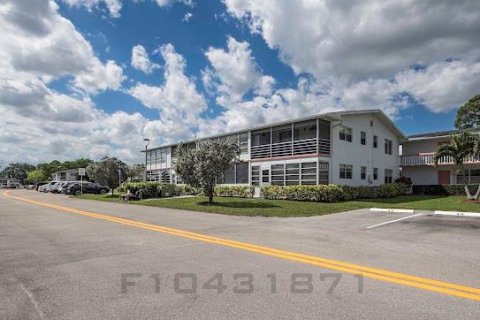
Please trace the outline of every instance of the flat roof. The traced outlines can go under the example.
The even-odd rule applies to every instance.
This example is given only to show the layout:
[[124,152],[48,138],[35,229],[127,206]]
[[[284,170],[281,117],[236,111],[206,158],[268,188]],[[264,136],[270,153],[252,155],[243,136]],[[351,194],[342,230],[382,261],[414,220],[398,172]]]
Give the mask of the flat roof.
[[472,128],[474,129],[460,130],[451,130],[439,131],[423,133],[419,134],[409,135],[406,140],[416,140],[433,139],[440,138],[449,137],[453,135],[459,134],[463,131],[469,132],[472,133],[480,133],[480,129],[478,128]]
[[[387,115],[381,109],[367,109],[365,110],[356,110],[321,113],[305,117],[291,119],[262,125],[229,132],[182,141],[175,143],[163,145],[157,147],[149,148],[149,151],[168,147],[175,146],[181,143],[191,143],[197,141],[208,139],[212,139],[251,131],[264,129],[277,126],[280,126],[297,122],[301,122],[321,118],[331,121],[340,121],[342,116],[348,115],[365,114],[374,114],[380,117],[401,139],[406,139],[405,135]],[[145,152],[145,150],[141,150],[141,152]]]

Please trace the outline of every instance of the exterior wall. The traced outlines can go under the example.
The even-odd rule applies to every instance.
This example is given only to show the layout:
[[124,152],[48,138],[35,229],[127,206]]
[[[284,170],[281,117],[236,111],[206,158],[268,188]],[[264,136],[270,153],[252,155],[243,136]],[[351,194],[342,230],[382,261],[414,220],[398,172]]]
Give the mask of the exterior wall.
[[438,179],[437,168],[428,166],[424,166],[420,167],[406,167],[402,168],[402,173],[403,175],[411,178],[414,185],[427,185],[438,184]]
[[73,169],[69,170],[59,171],[52,174],[52,179],[55,181],[77,181],[79,178],[78,173],[78,169]]
[[414,140],[403,143],[402,148],[402,155],[415,155],[423,153],[434,153],[436,150],[440,142],[448,142],[448,137],[447,139],[443,138],[434,138],[436,139]]
[[[363,185],[379,185],[384,184],[384,177],[385,169],[389,169],[393,170],[393,180],[399,177],[399,138],[377,117],[370,114],[353,115],[343,116],[341,124],[333,122],[331,133],[331,152],[330,181],[335,184],[356,186]],[[340,179],[339,174],[339,170],[340,164],[344,164],[353,165],[352,179]],[[343,126],[348,127],[352,129],[352,142],[343,141],[339,139],[339,133]],[[384,139],[393,140],[392,155],[386,154],[384,147]],[[361,166],[367,167],[367,180],[361,180]],[[361,131],[366,132],[366,145],[360,144]],[[373,135],[378,136],[378,147],[373,149]],[[373,181],[373,168],[378,168],[378,179]],[[373,127],[369,126],[372,119]]]
[[[252,129],[248,131],[248,152],[240,154],[240,160],[249,162],[249,171],[248,182],[252,184],[251,173],[251,167],[256,165],[260,166],[260,170],[271,170],[271,166],[277,164],[283,164],[309,162],[317,162],[317,183],[318,181],[319,161],[329,163],[329,183],[354,186],[365,185],[380,185],[385,183],[385,168],[393,171],[392,181],[399,177],[399,136],[386,124],[382,118],[377,116],[373,113],[359,113],[350,115],[340,114],[341,121],[330,121],[330,156],[319,153],[269,158],[251,159],[252,135]],[[172,147],[164,147],[167,151],[167,162],[163,165],[151,162],[147,166],[147,170],[152,171],[169,170],[173,183],[178,182],[174,171],[172,161]],[[340,164],[353,165],[352,179],[340,179],[339,174]],[[343,141],[338,138],[342,125],[352,129],[352,142]],[[392,154],[385,154],[384,138],[392,141]],[[366,179],[361,179],[361,166],[367,167]],[[362,145],[360,141],[362,131],[366,133],[366,145]],[[373,149],[373,135],[378,136],[378,147]],[[378,168],[378,180],[373,180],[373,168]],[[317,138],[320,133],[317,126]],[[155,149],[148,152],[153,152],[160,149]],[[272,125],[273,129],[278,126]],[[316,152],[320,150],[317,146]],[[280,126],[288,126],[288,124]]]

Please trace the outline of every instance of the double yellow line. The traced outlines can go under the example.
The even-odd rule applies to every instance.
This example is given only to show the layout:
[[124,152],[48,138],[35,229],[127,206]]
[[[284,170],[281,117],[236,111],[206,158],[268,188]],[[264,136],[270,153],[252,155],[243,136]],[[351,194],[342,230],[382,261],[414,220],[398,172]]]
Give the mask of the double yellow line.
[[365,277],[382,281],[426,290],[430,291],[473,300],[480,301],[480,289],[466,286],[409,275],[375,268],[371,268],[335,260],[328,259],[275,249],[273,248],[235,241],[177,229],[126,219],[104,214],[100,214],[63,206],[56,205],[13,195],[8,191],[3,193],[4,196],[24,202],[40,206],[77,214],[130,226],[154,231],[195,240],[239,249],[279,258],[352,274],[361,275]]

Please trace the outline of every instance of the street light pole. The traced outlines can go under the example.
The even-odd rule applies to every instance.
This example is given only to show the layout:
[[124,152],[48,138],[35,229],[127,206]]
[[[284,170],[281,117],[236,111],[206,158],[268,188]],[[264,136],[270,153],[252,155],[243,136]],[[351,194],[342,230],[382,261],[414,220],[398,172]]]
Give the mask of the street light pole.
[[144,138],[145,143],[146,141],[145,148],[145,164],[144,179],[145,183],[147,180],[147,156],[148,146],[150,142],[150,139],[148,138]]

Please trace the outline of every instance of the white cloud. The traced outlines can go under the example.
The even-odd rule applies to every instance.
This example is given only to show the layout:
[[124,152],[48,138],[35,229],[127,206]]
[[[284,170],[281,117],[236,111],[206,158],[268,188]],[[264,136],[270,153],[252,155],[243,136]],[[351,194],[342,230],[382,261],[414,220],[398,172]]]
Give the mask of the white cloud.
[[160,116],[160,120],[149,124],[147,128],[152,131],[155,131],[164,138],[183,137],[188,137],[194,131],[200,120],[200,115],[207,107],[203,96],[197,92],[194,81],[185,75],[185,68],[186,64],[184,58],[176,52],[174,48],[170,43],[160,48],[160,53],[165,61],[164,74],[165,83],[161,86],[155,86],[139,83],[129,89],[129,93],[134,97],[141,101],[145,106],[159,110]]
[[82,6],[86,8],[90,11],[93,9],[98,9],[103,5],[108,9],[110,16],[116,18],[120,17],[120,13],[122,6],[122,0],[62,0],[70,6],[80,7]]
[[[232,37],[228,37],[227,44],[227,50],[210,47],[205,54],[213,69],[206,69],[203,74],[203,80],[206,87],[211,88],[215,87],[215,89],[220,95],[217,101],[220,104],[226,106],[232,102],[236,102],[240,101],[246,93],[253,89],[261,95],[265,95],[272,91],[272,88],[275,82],[274,78],[270,76],[263,76],[252,55],[248,42],[239,42]],[[218,83],[214,82],[218,79]]]
[[147,74],[150,74],[155,69],[159,68],[159,65],[151,62],[145,48],[141,45],[137,45],[132,48],[131,63],[132,67],[133,67],[138,70],[140,70]]
[[76,29],[72,23],[58,14],[58,6],[52,1],[37,1],[33,3],[25,0],[9,1],[0,5],[0,28],[2,32],[0,39],[0,69],[2,78],[19,80],[24,79],[29,80],[36,78],[48,83],[52,80],[67,76],[73,77],[72,84],[76,89],[91,93],[109,89],[118,89],[124,79],[122,68],[111,60],[104,64],[96,57],[90,44]]
[[190,12],[187,12],[182,19],[182,22],[188,22],[193,16],[194,15]]
[[229,13],[235,17],[247,22],[252,31],[260,33],[270,47],[279,49],[283,60],[291,65],[296,73],[307,72],[312,73],[319,81],[331,77],[344,77],[350,80],[363,80],[373,77],[387,77],[414,64],[427,64],[453,57],[467,57],[478,48],[478,35],[480,31],[480,2],[476,0],[462,0],[453,2],[446,0],[428,0],[420,2],[413,0],[373,0],[367,1],[289,0],[285,1],[225,0]]

